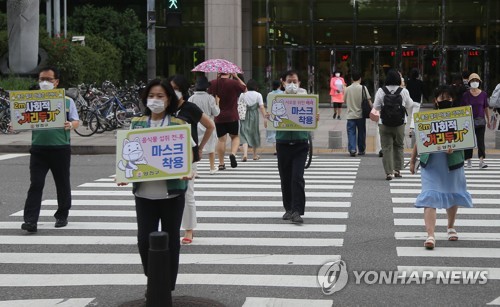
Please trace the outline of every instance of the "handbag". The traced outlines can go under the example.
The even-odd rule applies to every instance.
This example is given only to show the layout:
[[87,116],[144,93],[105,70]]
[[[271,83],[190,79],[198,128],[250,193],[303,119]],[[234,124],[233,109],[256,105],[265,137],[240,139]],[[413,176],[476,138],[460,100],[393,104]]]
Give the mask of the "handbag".
[[365,86],[362,86],[362,101],[361,105],[362,111],[362,118],[370,118],[371,108],[369,104],[365,90]]
[[481,127],[486,125],[486,119],[483,117],[477,117],[479,118],[474,118],[474,126],[477,127]]
[[245,120],[246,116],[247,108],[247,104],[244,97],[245,94],[243,92],[238,99],[237,109],[240,120]]
[[493,130],[495,130],[497,125],[497,114],[493,113],[490,117],[490,120],[488,125],[488,129]]

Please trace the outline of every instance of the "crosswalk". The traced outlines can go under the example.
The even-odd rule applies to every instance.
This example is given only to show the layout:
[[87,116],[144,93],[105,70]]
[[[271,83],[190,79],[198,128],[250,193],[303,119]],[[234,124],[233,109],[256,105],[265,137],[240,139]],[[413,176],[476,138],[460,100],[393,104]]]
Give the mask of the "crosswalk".
[[[202,285],[207,286],[272,287],[275,297],[269,298],[247,297],[246,307],[266,299],[291,306],[295,303],[289,297],[290,287],[308,289],[311,297],[300,297],[311,301],[315,306],[330,305],[332,301],[324,299],[317,284],[317,269],[324,263],[341,259],[339,248],[343,246],[353,188],[360,163],[359,159],[317,157],[305,174],[307,202],[303,225],[295,225],[281,219],[283,212],[279,177],[274,157],[239,164],[236,169],[228,169],[210,176],[208,163],[200,162],[198,168],[199,178],[194,182],[198,221],[193,244],[181,247],[180,269],[176,287],[182,292],[183,286]],[[10,215],[11,221],[0,222],[0,245],[20,246],[16,252],[0,252],[0,266],[17,266],[18,272],[0,275],[0,287],[81,286],[146,285],[136,246],[135,232],[136,228],[134,203],[130,186],[117,187],[112,176],[82,184],[72,191],[73,203],[68,226],[61,229],[53,228],[53,214],[57,204],[55,199],[43,200],[37,235],[26,235],[12,230],[18,230],[22,219],[22,211],[14,212]],[[51,266],[50,274],[41,269],[36,272],[24,271],[22,265]],[[73,265],[76,269],[66,272],[63,268],[67,265]],[[297,300],[297,306],[308,306],[306,301]],[[95,265],[100,269],[88,269]]]
[[[420,192],[420,173],[411,176],[408,169],[402,171],[403,178],[392,180],[390,184],[393,207],[394,223],[396,227],[397,253],[399,260],[398,270],[410,272],[415,271],[471,271],[488,270],[488,280],[496,280],[500,279],[500,221],[500,159],[486,159],[489,167],[485,169],[479,169],[477,158],[472,168],[465,168],[468,188],[473,200],[474,208],[459,208],[455,225],[459,235],[459,240],[455,242],[447,241],[446,229],[447,223],[446,210],[437,210],[436,237],[436,248],[431,251],[424,249],[423,243],[427,236],[424,228],[423,209],[414,208],[415,199]],[[479,268],[476,264],[480,258],[484,265]]]

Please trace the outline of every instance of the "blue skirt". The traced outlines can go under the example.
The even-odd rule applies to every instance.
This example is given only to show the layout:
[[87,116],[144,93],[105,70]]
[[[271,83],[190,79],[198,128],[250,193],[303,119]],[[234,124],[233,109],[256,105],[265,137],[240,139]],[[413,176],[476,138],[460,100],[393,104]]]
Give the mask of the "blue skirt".
[[422,189],[416,200],[415,207],[420,208],[424,208],[428,207],[440,209],[447,209],[455,206],[459,206],[471,208],[473,205],[471,196],[467,191],[467,187],[465,173],[463,167],[453,170],[448,170],[447,153],[432,153],[429,158],[427,166],[421,169],[421,181]]

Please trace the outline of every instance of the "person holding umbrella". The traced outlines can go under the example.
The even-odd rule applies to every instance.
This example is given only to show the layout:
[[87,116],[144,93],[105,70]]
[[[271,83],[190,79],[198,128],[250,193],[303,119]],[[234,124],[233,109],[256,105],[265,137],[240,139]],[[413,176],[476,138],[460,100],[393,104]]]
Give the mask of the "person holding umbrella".
[[213,95],[220,98],[219,105],[220,111],[219,115],[215,117],[215,123],[218,140],[217,151],[219,162],[219,170],[226,170],[224,158],[226,149],[227,134],[229,134],[231,141],[230,165],[233,168],[237,167],[237,163],[235,155],[238,149],[240,143],[239,132],[239,117],[237,109],[237,105],[238,99],[241,93],[246,92],[246,84],[238,77],[236,73],[219,73],[216,79],[211,81],[208,92]]
[[231,154],[229,156],[232,168],[238,167],[235,155],[240,144],[239,131],[239,117],[237,109],[238,99],[241,93],[246,92],[246,84],[239,78],[237,74],[242,72],[240,68],[232,62],[222,59],[209,59],[199,64],[190,71],[197,72],[217,72],[217,78],[210,82],[208,93],[214,95],[219,101],[220,114],[214,118],[218,140],[216,152],[217,151],[219,163],[218,170],[226,170],[224,158],[226,148],[227,134],[229,134],[231,141]]

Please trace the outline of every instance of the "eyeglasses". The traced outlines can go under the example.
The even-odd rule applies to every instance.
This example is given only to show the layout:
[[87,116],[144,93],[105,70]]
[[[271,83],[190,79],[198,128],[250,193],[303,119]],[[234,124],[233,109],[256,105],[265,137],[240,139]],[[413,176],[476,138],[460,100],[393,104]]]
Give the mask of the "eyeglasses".
[[47,81],[52,83],[53,82],[58,79],[48,77],[45,77],[37,79],[39,80],[39,82]]

